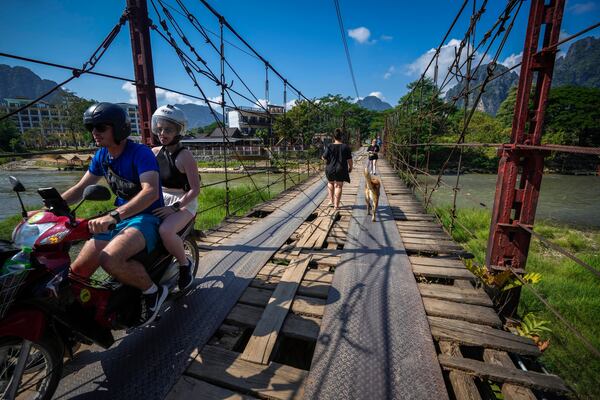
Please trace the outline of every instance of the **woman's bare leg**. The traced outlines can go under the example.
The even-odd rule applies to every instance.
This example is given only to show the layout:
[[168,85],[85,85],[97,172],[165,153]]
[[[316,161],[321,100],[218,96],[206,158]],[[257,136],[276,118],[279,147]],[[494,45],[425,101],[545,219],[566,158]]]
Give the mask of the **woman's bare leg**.
[[327,186],[328,190],[328,195],[330,202],[330,204],[334,204],[334,183],[333,181],[329,181]]
[[163,221],[159,227],[159,232],[163,244],[167,251],[175,257],[180,265],[187,265],[188,263],[185,253],[183,242],[177,233],[184,228],[189,221],[194,217],[189,211],[182,209],[183,210],[170,215]]
[[338,209],[340,205],[341,198],[343,185],[343,181],[335,181],[334,184],[335,191],[334,192],[334,208]]

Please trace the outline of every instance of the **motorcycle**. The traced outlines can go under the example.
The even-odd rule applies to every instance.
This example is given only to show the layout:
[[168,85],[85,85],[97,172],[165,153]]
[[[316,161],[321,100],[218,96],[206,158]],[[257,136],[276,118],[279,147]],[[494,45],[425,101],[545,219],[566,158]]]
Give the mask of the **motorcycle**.
[[[84,201],[101,201],[110,199],[111,194],[107,187],[92,184],[85,189],[82,200],[72,211],[55,188],[39,188],[38,192],[45,206],[44,210],[26,212],[19,193],[25,191],[25,187],[12,175],[9,179],[21,205],[23,220],[13,229],[12,242],[0,241],[0,266],[4,265],[0,278],[0,394],[2,399],[22,398],[44,400],[51,398],[61,377],[64,356],[73,357],[73,350],[81,344],[96,344],[106,349],[115,342],[112,331],[133,328],[139,325],[142,296],[139,289],[124,285],[100,270],[90,278],[81,278],[69,273],[71,261],[69,253],[73,246],[91,238],[87,219],[76,218],[75,211]],[[171,297],[177,296],[178,268],[174,259],[159,243],[151,253],[143,252],[133,257],[144,265],[153,281],[167,286]],[[179,234],[183,241],[186,254],[192,261],[194,276],[197,272],[199,254],[197,244],[190,236],[194,223],[194,218]]]

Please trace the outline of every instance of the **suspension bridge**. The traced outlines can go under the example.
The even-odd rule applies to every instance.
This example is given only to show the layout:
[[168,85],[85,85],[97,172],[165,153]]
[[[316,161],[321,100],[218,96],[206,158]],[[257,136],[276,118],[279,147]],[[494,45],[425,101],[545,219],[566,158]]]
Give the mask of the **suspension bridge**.
[[[271,131],[262,151],[280,174],[262,187],[226,132],[226,110],[243,110],[242,101],[256,105],[274,121],[268,106],[274,79],[282,85],[284,106],[290,92],[314,110],[318,121],[341,126],[346,122],[328,114],[324,107],[306,96],[205,0],[199,1],[218,22],[219,32],[208,30],[183,1],[149,0],[127,0],[127,7],[118,22],[81,68],[4,53],[0,56],[72,71],[72,76],[1,119],[10,118],[75,79],[93,75],[134,84],[137,92],[142,141],[151,146],[150,118],[156,107],[156,88],[205,101],[222,132],[222,150],[226,219],[197,238],[202,253],[195,288],[165,308],[159,321],[147,328],[124,333],[108,351],[86,345],[68,362],[55,398],[242,399],[338,398],[483,399],[501,394],[507,399],[557,399],[576,395],[571,386],[537,360],[543,353],[531,337],[516,335],[509,325],[517,313],[521,286],[531,290],[597,360],[600,350],[545,299],[525,277],[530,240],[539,239],[590,272],[593,280],[600,277],[597,269],[534,231],[534,218],[542,181],[544,157],[552,151],[600,156],[600,148],[542,144],[544,114],[558,47],[598,27],[599,23],[566,38],[559,39],[564,0],[509,1],[485,32],[475,35],[488,3],[464,0],[421,77],[404,102],[385,118],[379,174],[382,190],[377,222],[371,222],[365,206],[362,166],[367,158],[358,132],[346,138],[355,144],[355,168],[342,196],[342,206],[336,210],[327,206],[326,183],[311,145],[302,141],[302,151],[290,153],[287,146],[299,143],[287,135],[277,144]],[[470,147],[497,147],[500,159],[485,266],[486,274],[521,283],[507,291],[481,284],[482,274],[474,274],[472,255],[452,239],[452,229],[467,229],[457,217],[456,199],[459,193],[463,149]],[[507,70],[521,69],[510,143],[468,143],[468,127],[488,83],[502,76],[493,70],[519,13],[530,7],[522,62]],[[160,86],[154,79],[150,33],[170,46],[191,82],[192,92]],[[440,105],[426,100],[439,97],[452,82],[462,82],[463,90],[449,102],[465,109],[456,143],[435,143],[432,138]],[[126,22],[130,28],[135,78],[122,77],[94,70]],[[232,179],[227,165],[237,162],[258,195],[280,181],[285,190],[240,215],[230,191]],[[265,68],[265,105],[227,57],[227,46],[246,52]],[[472,11],[462,41],[448,70],[439,70],[440,50],[472,3]],[[442,185],[454,190],[449,229],[443,225],[442,216],[432,210],[433,195]],[[436,174],[428,166],[432,149],[447,148],[447,156]],[[455,186],[441,179],[451,164],[457,164]],[[207,84],[219,86],[220,100],[210,99],[205,90]],[[471,84],[479,69],[486,69],[486,78],[478,85]],[[202,52],[216,53],[218,66],[212,67]],[[193,43],[186,30],[200,34],[205,43]],[[341,11],[336,0],[336,13],[345,39]],[[225,39],[224,32],[231,33],[239,45]],[[354,89],[358,91],[345,43]],[[299,174],[299,162],[306,163],[306,173]],[[426,82],[433,81],[434,91],[426,91]],[[482,60],[487,56],[493,60],[484,67]]]

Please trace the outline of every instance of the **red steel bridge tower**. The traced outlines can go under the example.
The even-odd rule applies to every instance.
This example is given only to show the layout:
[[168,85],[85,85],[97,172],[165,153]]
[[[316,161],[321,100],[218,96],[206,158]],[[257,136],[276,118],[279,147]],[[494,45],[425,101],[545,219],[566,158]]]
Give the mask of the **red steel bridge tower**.
[[136,88],[138,103],[142,143],[149,145],[153,145],[153,137],[151,131],[151,118],[157,106],[153,69],[152,54],[149,31],[150,23],[146,0],[127,0],[127,8],[129,19],[130,32]]
[[[531,237],[530,231],[533,226],[543,173],[544,159],[547,152],[541,145],[541,140],[545,111],[554,68],[565,0],[531,0],[531,5],[515,106],[510,143],[503,146],[499,151],[500,158],[486,261],[488,268],[495,271],[511,269],[514,273],[524,273]],[[503,310],[504,315],[512,315],[516,310],[520,293],[516,290],[511,293],[507,303]]]

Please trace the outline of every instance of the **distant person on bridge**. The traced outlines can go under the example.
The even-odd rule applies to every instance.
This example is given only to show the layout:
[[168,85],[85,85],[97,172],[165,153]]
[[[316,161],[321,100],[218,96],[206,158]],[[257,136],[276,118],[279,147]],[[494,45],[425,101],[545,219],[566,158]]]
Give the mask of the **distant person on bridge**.
[[352,155],[350,147],[342,142],[343,133],[340,128],[336,128],[333,135],[334,142],[326,146],[322,159],[326,162],[325,172],[328,182],[328,193],[330,201],[329,206],[335,209],[339,209],[343,185],[344,181],[350,183],[350,178],[349,173],[352,171],[353,165]]
[[177,234],[195,217],[198,206],[198,197],[200,190],[200,180],[197,164],[191,152],[181,145],[180,141],[187,128],[187,118],[182,110],[171,105],[167,105],[158,108],[152,118],[152,131],[161,145],[152,149],[158,161],[163,194],[165,206],[154,210],[154,215],[164,219],[159,228],[160,236],[165,247],[177,260],[179,264],[179,277],[178,286],[181,291],[188,289],[194,280],[192,262],[186,256],[183,242]]
[[378,158],[378,154],[380,150],[380,146],[377,144],[377,140],[376,139],[372,139],[371,144],[368,148],[367,150],[368,154],[368,168],[370,173],[374,175],[376,175],[376,166]]
[[[130,134],[130,123],[126,113],[119,105],[108,103],[99,103],[93,105],[86,110],[83,118],[86,129],[91,132],[95,144],[100,147],[93,157],[88,170],[76,185],[64,192],[62,196],[67,203],[72,204],[81,199],[84,189],[88,186],[97,183],[103,175],[116,197],[115,203],[116,209],[108,214],[88,221],[89,228],[94,237],[86,242],[71,267],[73,274],[88,279],[100,265],[110,274],[124,284],[140,289],[143,294],[142,308],[140,317],[142,326],[154,321],[168,293],[167,287],[157,286],[151,279],[143,265],[131,258],[141,251],[152,252],[158,240],[158,228],[161,220],[151,212],[163,206],[158,164],[151,150],[144,145],[135,143],[127,139]],[[111,225],[115,225],[114,229],[110,229]]]

